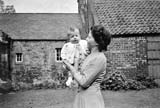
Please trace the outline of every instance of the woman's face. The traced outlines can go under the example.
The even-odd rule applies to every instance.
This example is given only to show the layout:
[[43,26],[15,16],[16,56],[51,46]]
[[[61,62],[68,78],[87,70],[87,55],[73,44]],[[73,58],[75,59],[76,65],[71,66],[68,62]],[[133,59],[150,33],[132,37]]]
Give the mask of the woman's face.
[[90,31],[87,38],[86,39],[86,40],[88,44],[88,48],[91,49],[95,46],[99,45],[95,42],[95,41],[92,35],[91,31]]

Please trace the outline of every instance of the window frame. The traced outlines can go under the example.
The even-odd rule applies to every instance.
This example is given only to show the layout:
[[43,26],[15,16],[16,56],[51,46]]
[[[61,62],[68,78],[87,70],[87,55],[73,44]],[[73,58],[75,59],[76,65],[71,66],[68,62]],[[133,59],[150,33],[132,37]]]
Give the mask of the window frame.
[[[55,61],[58,62],[62,62],[61,53],[62,48],[55,48]],[[59,57],[58,57],[58,53],[59,53]],[[57,59],[59,58],[60,60]],[[59,51],[59,50],[60,50],[61,51]]]
[[[16,53],[16,57],[15,60],[16,58],[16,63],[22,63],[23,61],[23,53]],[[21,61],[18,60],[19,57],[21,57]],[[18,58],[18,54],[20,54],[19,56]]]

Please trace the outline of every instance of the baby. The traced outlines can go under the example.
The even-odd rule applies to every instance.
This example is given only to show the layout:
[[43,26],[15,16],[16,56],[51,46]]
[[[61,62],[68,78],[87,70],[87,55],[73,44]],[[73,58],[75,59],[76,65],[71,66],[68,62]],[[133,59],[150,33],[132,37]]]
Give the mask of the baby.
[[[88,54],[87,41],[83,40],[81,40],[80,34],[78,29],[76,28],[72,28],[72,26],[69,30],[68,35],[67,33],[69,40],[69,42],[63,45],[65,46],[62,47],[61,54],[62,60],[65,61],[65,60],[69,62],[72,65],[78,70],[79,70],[79,68],[82,62]],[[66,81],[66,85],[71,88],[72,84],[76,85],[77,87],[78,85],[79,84],[75,81],[69,71],[68,76],[68,80]],[[78,60],[78,61],[75,62],[75,58],[79,59]]]

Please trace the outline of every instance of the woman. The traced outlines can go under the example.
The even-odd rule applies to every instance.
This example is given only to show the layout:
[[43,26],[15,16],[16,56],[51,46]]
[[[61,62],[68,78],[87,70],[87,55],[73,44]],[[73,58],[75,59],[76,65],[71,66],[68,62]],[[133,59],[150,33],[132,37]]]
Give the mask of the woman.
[[69,70],[70,70],[70,72],[77,81],[79,84],[79,91],[76,96],[73,104],[73,108],[105,108],[104,101],[101,92],[100,88],[100,84],[102,81],[105,75],[106,71],[106,58],[103,52],[107,50],[107,46],[109,45],[111,40],[111,36],[109,32],[102,26],[100,25],[96,25],[98,26],[92,26],[88,36],[86,40],[87,40],[88,44],[88,47],[91,52],[88,56],[84,61],[81,68],[80,72],[76,72],[78,71],[71,65],[67,62],[66,61],[64,62]]

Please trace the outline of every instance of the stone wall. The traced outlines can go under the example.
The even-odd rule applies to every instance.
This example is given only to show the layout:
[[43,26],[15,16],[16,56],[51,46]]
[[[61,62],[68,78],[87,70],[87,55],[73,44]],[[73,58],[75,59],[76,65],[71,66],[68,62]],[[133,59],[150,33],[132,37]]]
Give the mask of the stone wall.
[[[14,41],[13,45],[12,54],[12,71],[12,79],[15,84],[20,82],[23,83],[30,84],[32,85],[36,79],[36,81],[38,80],[53,79],[53,76],[55,72],[61,73],[62,69],[61,68],[62,65],[61,62],[57,62],[55,59],[55,49],[58,48],[62,48],[64,41]],[[23,61],[19,63],[16,62],[16,53],[22,53],[23,55]]]

